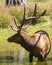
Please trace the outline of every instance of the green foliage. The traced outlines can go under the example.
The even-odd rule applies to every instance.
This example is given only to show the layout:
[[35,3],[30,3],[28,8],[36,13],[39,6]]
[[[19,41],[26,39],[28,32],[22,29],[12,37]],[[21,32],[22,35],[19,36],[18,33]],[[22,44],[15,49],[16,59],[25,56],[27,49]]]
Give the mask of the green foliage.
[[[17,8],[10,9],[10,13],[12,17],[13,15],[17,20],[17,22],[21,24],[21,21],[23,17],[23,7],[18,6],[18,10]],[[33,7],[29,8],[26,10],[26,16],[27,18],[33,15],[34,11],[33,13],[34,9],[34,7],[32,8]],[[47,21],[46,17],[45,17],[41,16],[43,17],[33,20],[32,24],[33,23],[37,23],[42,22],[47,22]],[[37,15],[39,15],[45,10],[40,8],[36,11],[38,12]]]
[[[12,16],[14,16],[16,18],[16,21],[20,24],[21,23],[21,20],[23,16],[23,8],[24,8],[23,6],[16,6],[16,7],[13,7],[11,6],[11,7],[7,7],[5,8],[4,7],[3,8],[1,7],[1,10],[0,11],[2,14],[0,14],[0,27],[8,27],[9,23],[11,23],[10,20],[11,19],[11,21],[13,21]],[[43,10],[47,8],[47,10],[49,14],[50,12],[52,12],[52,10],[50,6],[52,5],[50,2],[49,7],[47,8],[48,5],[46,5],[46,2],[44,6],[44,3],[40,3],[38,4],[37,11],[38,12],[37,15],[41,14],[43,12]],[[34,1],[37,1],[37,0],[28,0],[29,2],[31,2],[30,5],[27,7],[27,10],[26,10],[26,16],[27,18],[33,15],[33,10],[34,10]],[[49,20],[46,18],[46,16],[40,18],[33,21],[33,23],[46,22]],[[6,14],[4,15],[4,13]],[[3,1],[3,0],[0,0]],[[50,8],[48,9],[48,8]],[[43,1],[43,0],[42,0]],[[32,2],[33,2],[33,3]],[[6,12],[6,13],[5,12]],[[52,17],[51,17],[52,18]],[[51,19],[52,20],[52,19]]]
[[21,21],[23,14],[22,16],[23,12],[23,7],[19,6],[16,8],[11,8],[10,11],[10,15],[15,17],[18,23],[21,23]]
[[49,0],[37,0],[35,1],[42,2],[47,2]]
[[52,0],[27,0],[30,2],[45,2],[52,1]]
[[28,0],[28,2],[34,2],[36,0]]
[[5,28],[7,28],[9,24],[9,20],[1,14],[0,15],[0,27]]
[[[48,19],[47,21],[46,16],[41,16],[40,18],[34,19],[32,20],[32,24],[37,24],[41,22],[48,22]],[[27,17],[33,16],[34,11],[34,7],[32,8],[30,8],[27,12]],[[44,10],[42,7],[42,9],[40,8],[37,9],[37,15],[36,13],[37,16],[41,14]]]
[[[9,9],[10,15],[10,16],[14,16],[19,24],[21,24],[21,21],[23,17],[23,7],[19,6],[18,5],[18,9],[16,8],[11,8]],[[5,16],[2,14],[0,14],[0,27],[4,28],[9,27],[7,26],[11,23],[9,18]],[[26,10],[27,13],[26,16],[27,18],[33,15],[34,7],[32,9],[32,7]],[[33,23],[46,22],[47,22],[47,21],[46,17],[41,17],[41,18],[34,20]],[[43,11],[44,10],[40,8],[36,11],[38,12],[37,15],[41,14]],[[11,19],[12,19],[12,18],[11,17]]]
[[[45,17],[47,16],[43,16],[37,19],[37,21],[38,23],[43,22],[48,22],[47,18]],[[37,13],[37,15],[41,15],[41,14],[44,10],[44,8],[38,8]],[[46,13],[45,12],[45,14],[46,14]]]

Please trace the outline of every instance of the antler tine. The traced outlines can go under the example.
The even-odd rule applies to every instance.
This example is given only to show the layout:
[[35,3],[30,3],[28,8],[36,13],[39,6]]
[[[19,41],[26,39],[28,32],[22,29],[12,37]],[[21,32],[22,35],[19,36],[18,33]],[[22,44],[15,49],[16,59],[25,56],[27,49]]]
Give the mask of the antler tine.
[[16,21],[14,17],[13,20],[14,18],[14,22],[16,26],[16,28],[13,27],[15,26],[10,25],[11,29],[14,31],[19,31],[20,26],[18,26]]
[[10,25],[10,26],[13,31],[18,31],[20,29],[17,29]]
[[24,3],[24,11],[23,18],[21,26],[21,28],[24,24],[25,19],[26,20],[25,16],[26,8]]
[[39,18],[44,15],[45,15],[46,11],[46,8],[43,12],[42,14],[41,12],[41,14],[37,16],[33,16],[26,19],[26,21],[33,19]]
[[36,16],[37,12],[37,4],[35,4],[35,6],[33,16]]
[[26,8],[24,3],[24,13],[23,18],[25,21],[25,16]]
[[14,22],[17,28],[19,28],[19,26],[18,26],[16,21],[14,17]]
[[41,16],[45,15],[46,11],[46,8],[41,15],[39,16]]

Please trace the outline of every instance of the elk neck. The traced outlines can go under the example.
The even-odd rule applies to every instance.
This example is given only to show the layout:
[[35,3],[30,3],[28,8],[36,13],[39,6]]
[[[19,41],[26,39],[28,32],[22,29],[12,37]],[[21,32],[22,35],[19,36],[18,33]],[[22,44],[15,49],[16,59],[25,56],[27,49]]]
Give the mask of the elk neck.
[[40,40],[41,36],[40,34],[37,39],[36,41],[35,36],[30,36],[23,30],[21,30],[20,33],[21,37],[21,41],[20,44],[28,51],[32,51],[32,50],[38,42]]
[[24,30],[21,30],[20,33],[21,39],[20,43],[22,47],[24,47],[27,51],[31,51],[30,45],[29,41],[30,37]]

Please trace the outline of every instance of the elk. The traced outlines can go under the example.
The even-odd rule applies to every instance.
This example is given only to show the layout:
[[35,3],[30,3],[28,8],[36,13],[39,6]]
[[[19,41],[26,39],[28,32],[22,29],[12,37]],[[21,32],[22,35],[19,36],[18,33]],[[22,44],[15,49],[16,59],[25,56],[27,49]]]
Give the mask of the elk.
[[[33,60],[33,56],[37,57],[39,61],[44,61],[50,51],[51,47],[50,40],[49,36],[47,32],[43,30],[39,30],[35,32],[32,36],[28,35],[26,32],[27,27],[31,24],[33,19],[37,19],[40,18],[40,17],[45,15],[46,11],[45,9],[40,15],[35,15],[37,14],[36,10],[37,8],[37,4],[35,4],[35,7],[34,11],[33,16],[32,16],[28,18],[25,16],[26,10],[25,4],[24,6],[24,10],[23,19],[20,21],[22,22],[20,26],[17,24],[15,19],[14,17],[14,22],[16,26],[16,28],[14,28],[14,27],[10,25],[12,29],[12,30],[17,31],[17,33],[7,39],[9,43],[10,42],[18,43],[29,52],[29,62],[32,62]],[[30,22],[29,20],[30,20],[31,20]],[[29,22],[28,24],[28,20]],[[26,23],[27,22],[27,25]]]

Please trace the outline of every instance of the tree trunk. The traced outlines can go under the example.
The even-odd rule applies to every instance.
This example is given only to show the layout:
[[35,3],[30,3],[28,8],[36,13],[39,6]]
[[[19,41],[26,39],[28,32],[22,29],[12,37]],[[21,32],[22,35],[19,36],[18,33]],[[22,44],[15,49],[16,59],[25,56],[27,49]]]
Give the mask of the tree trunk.
[[27,5],[27,0],[17,0],[21,6],[22,5],[24,4]]
[[6,0],[6,4],[7,6],[10,5],[16,5],[16,0]]
[[9,3],[9,0],[6,0],[6,5],[10,4]]
[[20,5],[18,4],[23,5],[23,4],[27,5],[27,0],[6,0],[6,6],[11,5],[15,5],[17,4]]

